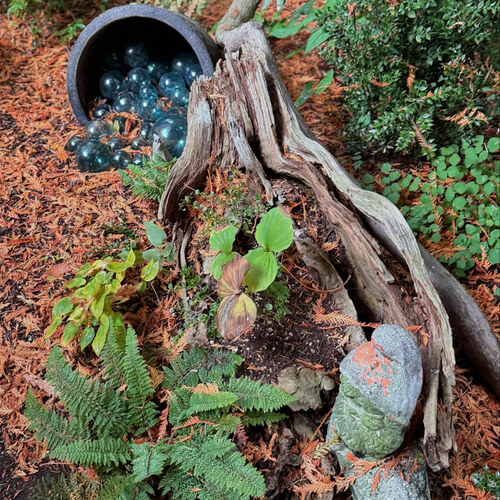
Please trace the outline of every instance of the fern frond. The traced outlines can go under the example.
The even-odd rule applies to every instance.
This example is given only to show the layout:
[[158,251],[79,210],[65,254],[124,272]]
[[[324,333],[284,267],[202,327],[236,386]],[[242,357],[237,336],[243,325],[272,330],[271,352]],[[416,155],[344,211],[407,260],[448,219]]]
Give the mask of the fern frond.
[[154,495],[154,490],[146,482],[136,483],[133,476],[129,474],[114,474],[106,477],[101,482],[101,487],[99,493],[98,500],[150,500],[150,495]]
[[238,378],[231,378],[224,389],[237,395],[238,398],[235,404],[245,411],[250,410],[272,411],[278,409],[294,400],[294,398],[281,390],[268,384],[263,384],[258,381],[255,381],[247,377],[242,377]]
[[105,437],[101,439],[76,441],[56,448],[50,453],[51,457],[81,465],[85,467],[92,466],[105,466],[125,464],[131,457],[131,444],[118,438]]
[[287,417],[287,415],[279,412],[273,412],[256,411],[252,412],[246,412],[241,418],[241,423],[245,426],[254,426],[263,425],[267,423],[274,423],[279,421]]
[[162,443],[154,445],[150,443],[144,443],[140,444],[132,444],[132,456],[133,474],[136,481],[140,482],[153,475],[160,475],[167,459],[166,448]]
[[90,438],[88,430],[82,420],[75,418],[67,419],[59,415],[54,411],[49,410],[38,400],[30,386],[27,392],[25,404],[25,415],[29,422],[29,429],[36,430],[37,438],[41,440],[45,438],[49,449],[68,444],[80,439],[86,439]]
[[163,382],[163,386],[168,389],[175,389],[182,386],[195,387],[199,382],[198,371],[202,364],[207,359],[207,354],[202,348],[192,348],[188,351],[184,351],[181,356],[171,361],[170,368],[163,368],[165,373]]
[[[127,383],[123,367],[123,360],[124,352],[120,349],[116,340],[116,336],[113,332],[109,332],[104,346],[101,352],[101,358],[104,369],[103,374],[104,377],[108,386],[114,389],[117,389],[123,386]],[[110,326],[113,324],[110,321]]]
[[125,351],[122,360],[122,367],[124,376],[127,386],[125,393],[128,400],[128,414],[132,427],[139,427],[144,430],[155,425],[157,418],[156,404],[146,400],[153,395],[154,391],[144,358],[140,354],[137,342],[137,338],[133,329],[130,326],[127,330],[125,342]]
[[125,403],[115,391],[95,381],[91,380],[77,371],[72,369],[63,357],[62,350],[57,346],[52,349],[47,362],[47,368],[46,379],[55,386],[55,390],[59,392],[60,398],[65,404],[66,409],[74,416],[84,416],[89,423],[89,427],[98,435],[122,436],[130,426]]
[[221,391],[214,394],[206,394],[198,393],[192,394],[187,412],[190,415],[197,413],[206,412],[212,410],[229,407],[232,404],[238,399],[237,395],[230,392]]
[[220,383],[224,378],[228,378],[234,375],[237,369],[241,364],[243,360],[240,356],[228,350],[215,348],[209,352],[206,360],[202,367],[200,367],[198,374],[199,378],[202,383]]

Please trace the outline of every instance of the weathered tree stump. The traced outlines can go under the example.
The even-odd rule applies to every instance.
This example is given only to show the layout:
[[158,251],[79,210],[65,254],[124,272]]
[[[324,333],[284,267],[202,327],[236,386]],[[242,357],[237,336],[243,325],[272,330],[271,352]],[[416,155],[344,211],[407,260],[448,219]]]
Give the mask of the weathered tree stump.
[[[292,178],[311,188],[329,223],[340,236],[352,268],[355,294],[341,302],[361,308],[371,321],[396,324],[405,328],[420,324],[428,336],[428,343],[417,335],[424,366],[424,428],[423,447],[429,466],[435,471],[448,465],[448,455],[455,445],[452,418],[452,390],[455,362],[449,318],[428,271],[418,243],[398,209],[384,197],[362,189],[352,180],[335,159],[314,137],[296,110],[280,77],[264,33],[260,25],[252,20],[238,27],[242,14],[238,9],[239,20],[222,21],[216,37],[225,50],[224,59],[219,62],[212,78],[200,80],[193,85],[188,112],[189,127],[185,151],[172,169],[159,209],[159,219],[179,220],[178,202],[193,190],[203,186],[209,165],[224,168],[236,166],[246,172],[252,189],[261,192],[272,204],[274,196],[270,179],[277,176]],[[404,289],[396,281],[386,264],[394,256],[400,258],[408,271],[410,285]],[[474,310],[475,319],[485,331],[490,328],[479,310]]]

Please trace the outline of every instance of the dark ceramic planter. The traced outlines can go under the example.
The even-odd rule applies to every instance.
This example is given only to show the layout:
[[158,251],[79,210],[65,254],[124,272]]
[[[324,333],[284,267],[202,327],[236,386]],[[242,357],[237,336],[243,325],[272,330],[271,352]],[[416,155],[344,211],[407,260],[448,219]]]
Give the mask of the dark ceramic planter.
[[93,20],[83,31],[75,43],[69,58],[67,74],[67,87],[69,100],[76,117],[81,124],[86,124],[89,120],[89,108],[91,103],[99,94],[99,80],[105,69],[105,56],[111,52],[121,51],[126,43],[133,41],[141,41],[147,45],[152,59],[171,59],[177,54],[183,52],[191,52],[196,55],[205,75],[209,76],[213,74],[215,64],[219,57],[219,51],[215,42],[198,24],[186,16],[161,8],[144,5],[128,5],[110,9]]

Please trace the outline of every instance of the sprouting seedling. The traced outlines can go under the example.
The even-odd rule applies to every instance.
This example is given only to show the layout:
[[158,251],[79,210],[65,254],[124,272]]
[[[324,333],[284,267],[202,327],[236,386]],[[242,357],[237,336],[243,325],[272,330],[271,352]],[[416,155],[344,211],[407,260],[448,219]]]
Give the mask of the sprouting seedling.
[[228,226],[221,230],[213,233],[210,238],[210,243],[212,247],[220,251],[212,265],[212,273],[218,281],[217,292],[223,299],[218,310],[216,320],[219,332],[226,338],[232,339],[240,335],[252,327],[256,319],[257,308],[254,302],[243,290],[249,293],[255,293],[267,289],[275,279],[278,271],[277,253],[287,249],[293,241],[292,221],[277,206],[265,214],[257,226],[255,235],[259,247],[250,251],[243,257],[232,250],[237,232],[235,226]]

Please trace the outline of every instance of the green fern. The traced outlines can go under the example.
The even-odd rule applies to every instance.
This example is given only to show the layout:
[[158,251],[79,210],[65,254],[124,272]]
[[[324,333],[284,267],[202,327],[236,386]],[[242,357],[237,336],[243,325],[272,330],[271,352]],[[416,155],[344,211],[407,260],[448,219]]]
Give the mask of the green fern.
[[127,170],[119,170],[119,173],[125,186],[130,187],[133,193],[138,196],[156,201],[160,200],[166,185],[169,173],[176,160],[165,162],[154,156],[142,166],[130,165]]

